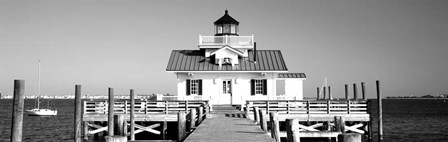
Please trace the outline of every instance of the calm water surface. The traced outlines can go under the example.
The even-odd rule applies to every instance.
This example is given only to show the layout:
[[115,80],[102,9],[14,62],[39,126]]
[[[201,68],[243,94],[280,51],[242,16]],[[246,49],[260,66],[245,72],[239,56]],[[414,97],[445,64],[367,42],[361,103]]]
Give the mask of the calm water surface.
[[[439,141],[444,142],[448,141],[448,100],[424,99],[410,99],[406,100],[388,99],[383,101],[383,111],[384,141],[400,141],[404,142],[409,141]],[[57,142],[64,141],[73,141],[74,137],[73,130],[74,123],[73,119],[74,105],[74,100],[53,100],[50,102],[58,108],[58,115],[53,117],[48,117],[24,116],[23,142],[46,141],[53,141]],[[12,109],[12,100],[0,100],[0,140],[1,142],[10,140],[10,133]],[[34,100],[25,100],[25,108],[32,108],[34,105]],[[374,132],[376,135],[377,125],[375,121],[374,126]]]

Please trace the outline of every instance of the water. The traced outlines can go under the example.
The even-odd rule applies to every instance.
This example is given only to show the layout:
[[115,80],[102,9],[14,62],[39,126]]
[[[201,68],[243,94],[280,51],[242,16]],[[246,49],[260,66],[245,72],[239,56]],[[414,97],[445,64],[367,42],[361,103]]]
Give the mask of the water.
[[[448,141],[448,100],[426,99],[416,99],[400,100],[388,99],[383,101],[383,111],[384,141],[401,141],[405,142],[412,141]],[[24,116],[23,131],[23,141],[27,142],[42,141],[55,141],[59,142],[64,141],[73,141],[74,137],[74,132],[73,128],[74,124],[73,116],[74,110],[74,100],[52,100],[51,103],[54,103],[58,109],[58,115],[53,117],[48,117]],[[12,100],[0,100],[0,141],[10,141],[10,134],[12,107]],[[32,108],[34,104],[34,100],[25,100],[25,108]],[[377,123],[374,121],[374,134],[377,134]],[[376,118],[376,113],[372,115]],[[375,139],[376,141],[376,135],[374,135]]]

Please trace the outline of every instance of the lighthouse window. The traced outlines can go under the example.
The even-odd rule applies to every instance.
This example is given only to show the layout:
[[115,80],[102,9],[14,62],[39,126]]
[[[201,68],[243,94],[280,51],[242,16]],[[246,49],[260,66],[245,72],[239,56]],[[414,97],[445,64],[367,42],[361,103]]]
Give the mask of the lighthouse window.
[[217,28],[217,32],[218,34],[222,33],[223,29],[222,31],[222,25],[218,25],[216,26]]
[[230,24],[224,24],[224,33],[231,33],[231,29],[230,26],[231,28]]
[[235,33],[236,35],[236,26],[232,24],[231,27],[231,33]]

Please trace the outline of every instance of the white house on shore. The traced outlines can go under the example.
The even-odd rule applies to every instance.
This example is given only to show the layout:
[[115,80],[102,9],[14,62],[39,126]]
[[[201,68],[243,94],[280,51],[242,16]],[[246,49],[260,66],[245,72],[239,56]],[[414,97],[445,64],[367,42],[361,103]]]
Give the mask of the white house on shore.
[[230,16],[226,10],[224,16],[214,22],[215,28],[215,36],[199,36],[198,50],[173,50],[170,57],[166,70],[168,72],[173,72],[177,77],[177,99],[182,100],[209,100],[211,104],[230,104],[235,105],[244,104],[246,100],[275,100],[279,99],[284,100],[299,100],[303,99],[303,82],[306,78],[305,73],[289,73],[280,50],[257,50],[253,35],[249,36],[239,36],[239,22]]

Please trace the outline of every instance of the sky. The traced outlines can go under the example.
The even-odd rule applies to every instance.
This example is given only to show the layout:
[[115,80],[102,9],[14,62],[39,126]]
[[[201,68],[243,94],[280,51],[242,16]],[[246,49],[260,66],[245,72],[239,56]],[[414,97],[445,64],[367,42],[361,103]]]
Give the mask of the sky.
[[237,1],[122,1],[89,0],[85,1],[33,1],[6,1],[0,0],[0,94],[12,94],[14,79],[25,79],[26,95],[37,94],[37,61],[41,59],[41,93],[47,95],[57,95],[74,94],[74,84],[81,84],[83,94],[107,94],[108,87],[115,88],[115,94],[128,94],[129,89],[135,89],[137,94],[167,93],[177,94],[176,76],[172,73],[164,72],[172,50],[191,50],[198,49],[198,35],[214,35],[213,22],[222,16],[227,8],[232,17],[240,22],[239,31],[241,35],[254,35],[258,50],[281,50],[289,72],[305,73],[308,77],[304,82],[304,97],[316,97],[316,87],[320,87],[326,77],[331,88],[334,97],[344,97],[344,84],[349,84],[366,82],[368,98],[376,97],[375,80],[381,81],[381,91],[383,96],[436,95],[448,92],[448,0],[380,0],[370,1],[348,0],[318,0],[272,1],[253,0]]

